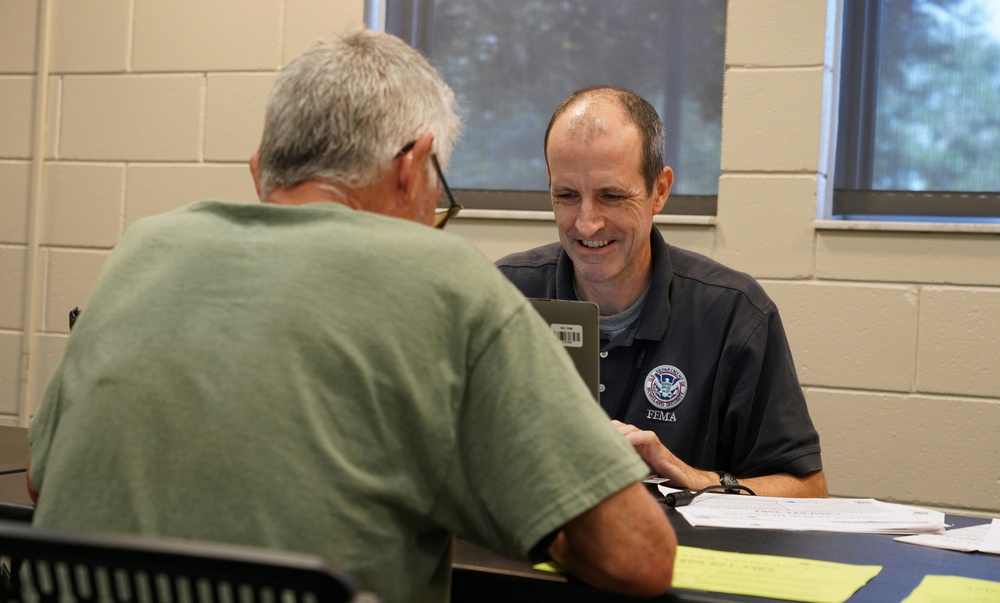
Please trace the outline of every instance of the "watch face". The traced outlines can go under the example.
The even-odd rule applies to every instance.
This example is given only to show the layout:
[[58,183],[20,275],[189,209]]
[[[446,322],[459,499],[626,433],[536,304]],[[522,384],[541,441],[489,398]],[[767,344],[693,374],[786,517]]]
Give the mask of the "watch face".
[[[740,486],[737,478],[728,472],[718,471],[720,478],[720,484],[724,486]],[[726,490],[727,493],[734,494],[738,494],[741,490],[738,488],[732,488]]]

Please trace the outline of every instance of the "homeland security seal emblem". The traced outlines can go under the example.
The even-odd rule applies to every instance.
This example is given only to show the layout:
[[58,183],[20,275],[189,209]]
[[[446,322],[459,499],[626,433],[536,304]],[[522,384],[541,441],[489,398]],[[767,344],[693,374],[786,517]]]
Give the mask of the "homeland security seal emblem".
[[685,375],[677,368],[670,365],[662,365],[653,369],[646,377],[644,387],[645,394],[650,403],[657,408],[663,410],[670,410],[681,404],[687,392],[688,386]]

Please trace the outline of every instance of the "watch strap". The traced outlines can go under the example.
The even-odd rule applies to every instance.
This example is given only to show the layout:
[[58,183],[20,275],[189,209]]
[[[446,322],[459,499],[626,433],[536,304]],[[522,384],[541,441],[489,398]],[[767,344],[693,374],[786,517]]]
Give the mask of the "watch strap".
[[741,490],[737,487],[733,488],[729,486],[739,486],[739,482],[735,476],[725,471],[717,470],[716,472],[719,477],[720,484],[727,487],[725,492],[731,494],[739,494]]

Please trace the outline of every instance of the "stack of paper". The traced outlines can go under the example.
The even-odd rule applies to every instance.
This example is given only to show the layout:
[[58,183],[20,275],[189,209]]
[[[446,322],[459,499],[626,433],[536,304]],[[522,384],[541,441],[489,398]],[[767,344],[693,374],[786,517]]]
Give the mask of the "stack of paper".
[[676,508],[692,526],[702,526],[811,531],[898,534],[913,534],[938,531],[946,528],[943,513],[927,509],[883,502],[872,499],[842,499],[784,498],[706,493],[695,498],[691,505]]
[[977,551],[995,554],[1000,554],[1000,519],[993,519],[992,523],[988,523],[965,528],[950,530],[938,533],[897,537],[896,540],[908,543],[937,548],[967,552],[973,552]]

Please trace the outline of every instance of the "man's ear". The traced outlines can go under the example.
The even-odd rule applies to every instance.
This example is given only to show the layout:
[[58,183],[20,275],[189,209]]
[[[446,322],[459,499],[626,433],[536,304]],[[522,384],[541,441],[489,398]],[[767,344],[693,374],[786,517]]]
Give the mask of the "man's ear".
[[674,175],[672,169],[668,166],[664,166],[658,176],[654,186],[654,192],[653,215],[658,214],[663,208],[669,196],[670,191],[674,182]]
[[258,198],[260,198],[261,192],[259,166],[259,157],[260,149],[258,148],[252,155],[248,161]]
[[403,198],[402,202],[408,205],[416,202],[421,190],[421,178],[426,178],[429,159],[432,150],[433,136],[430,132],[426,132],[415,140],[414,146],[399,159],[397,186]]

